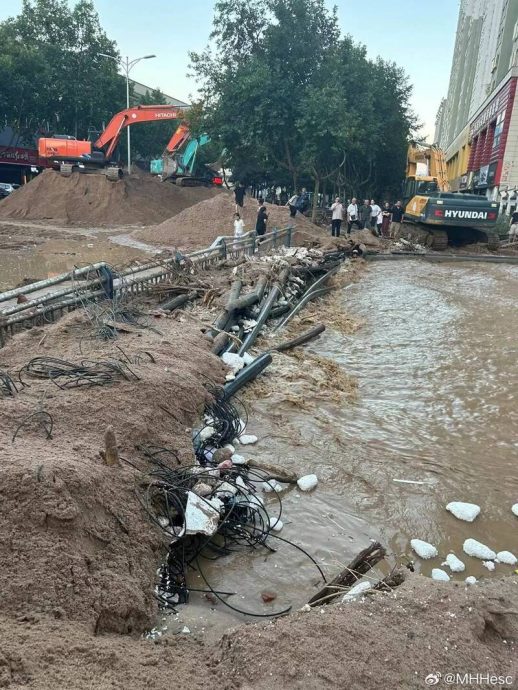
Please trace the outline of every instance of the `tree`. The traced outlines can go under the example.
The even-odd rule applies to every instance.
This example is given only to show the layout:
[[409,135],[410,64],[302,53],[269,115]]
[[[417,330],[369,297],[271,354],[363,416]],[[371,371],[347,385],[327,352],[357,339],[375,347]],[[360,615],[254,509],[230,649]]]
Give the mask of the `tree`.
[[288,174],[294,189],[308,176],[313,181],[315,196],[328,184],[345,192],[366,194],[396,187],[403,175],[407,139],[415,122],[408,106],[410,87],[402,70],[381,60],[368,61],[364,47],[355,43],[350,36],[340,37],[335,10],[329,11],[322,0],[220,0],[215,7],[214,28],[209,45],[202,53],[191,55],[191,67],[202,84],[201,93],[204,110],[202,127],[226,149],[235,178],[281,180]]
[[[90,128],[98,129],[118,110],[125,106],[125,86],[114,61],[99,57],[98,52],[118,56],[115,43],[108,38],[100,25],[99,17],[91,0],[79,0],[71,9],[65,0],[24,0],[20,15],[0,23],[0,41],[2,45],[0,60],[0,79],[3,85],[0,100],[1,113],[5,120],[16,128],[35,133],[38,129],[51,133],[66,133],[85,138]],[[4,90],[4,84],[10,85]]]

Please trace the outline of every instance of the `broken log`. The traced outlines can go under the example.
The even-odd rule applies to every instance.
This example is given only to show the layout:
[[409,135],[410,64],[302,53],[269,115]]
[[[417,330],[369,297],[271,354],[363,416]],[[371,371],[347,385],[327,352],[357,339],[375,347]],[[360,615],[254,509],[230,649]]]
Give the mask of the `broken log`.
[[172,311],[177,308],[181,307],[189,301],[196,299],[197,295],[197,291],[193,290],[185,294],[182,294],[175,297],[160,305],[160,309],[167,311]]
[[254,460],[249,460],[248,465],[251,469],[257,469],[269,474],[267,478],[265,476],[265,481],[274,480],[281,483],[297,484],[296,483],[298,479],[298,475],[293,472],[287,471],[281,468],[263,463],[259,463]]
[[328,583],[308,601],[310,607],[329,603],[344,593],[344,588],[352,586],[367,572],[385,557],[387,551],[379,542],[375,542],[359,553],[348,566],[345,567],[332,581]]
[[104,443],[105,447],[104,449],[103,458],[106,464],[112,466],[119,465],[119,455],[116,438],[114,431],[112,426],[108,426],[105,431],[104,438]]
[[373,587],[374,590],[388,592],[401,585],[405,581],[406,577],[405,572],[401,569],[395,569],[391,573],[381,580],[375,585]]
[[325,324],[319,324],[306,332],[295,338],[291,340],[285,342],[273,348],[275,351],[282,352],[288,350],[301,345],[315,338],[325,331]]

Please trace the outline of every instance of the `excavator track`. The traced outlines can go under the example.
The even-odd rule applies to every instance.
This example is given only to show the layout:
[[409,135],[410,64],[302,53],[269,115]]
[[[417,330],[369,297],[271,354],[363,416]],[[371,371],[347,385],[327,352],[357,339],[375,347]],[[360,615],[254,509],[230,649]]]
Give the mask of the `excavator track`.
[[120,168],[111,166],[113,167],[110,167],[106,168],[104,172],[108,180],[113,181],[119,181],[122,177],[122,172]]
[[65,177],[69,177],[72,175],[74,167],[73,164],[69,163],[61,163],[60,166],[60,172],[61,176]]
[[444,230],[435,230],[430,231],[430,242],[429,247],[435,251],[443,251],[447,249],[448,243],[448,233]]

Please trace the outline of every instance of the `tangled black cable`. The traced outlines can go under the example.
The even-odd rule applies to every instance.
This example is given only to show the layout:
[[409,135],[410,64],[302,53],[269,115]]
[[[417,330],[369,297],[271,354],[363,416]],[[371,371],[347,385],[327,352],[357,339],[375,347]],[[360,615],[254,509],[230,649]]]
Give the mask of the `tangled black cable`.
[[194,432],[193,441],[196,458],[204,466],[211,458],[211,453],[217,448],[230,444],[243,433],[248,422],[247,412],[245,407],[234,395],[233,402],[224,399],[221,388],[212,387],[208,389],[212,396],[212,401],[205,407],[204,416],[205,425]]
[[47,412],[43,411],[39,411],[27,415],[17,427],[12,438],[12,442],[13,444],[18,435],[19,431],[31,421],[34,420],[38,422],[43,428],[46,434],[46,439],[51,439],[54,422],[53,417]]
[[6,372],[0,370],[0,395],[7,397],[13,397],[18,391],[17,387],[10,375]]
[[84,360],[78,364],[51,357],[37,357],[30,360],[19,372],[18,377],[23,386],[22,374],[26,374],[31,377],[51,380],[61,389],[83,386],[97,386],[110,384],[121,378],[130,381],[136,381],[140,378],[131,370],[127,364],[119,360],[103,361],[92,361]]
[[[233,610],[242,614],[257,617],[268,617],[284,615],[291,607],[269,614],[257,613],[243,610],[228,603],[223,597],[233,593],[216,591],[210,584],[201,565],[201,560],[213,560],[243,549],[265,548],[271,552],[276,551],[267,541],[269,536],[278,537],[270,531],[282,514],[282,502],[277,492],[272,493],[279,503],[278,515],[272,518],[257,492],[258,485],[269,480],[269,474],[262,470],[239,466],[223,469],[196,465],[172,469],[157,453],[145,454],[152,466],[144,494],[136,494],[154,524],[164,531],[170,541],[167,559],[160,569],[156,595],[161,605],[170,608],[188,601],[190,588],[187,583],[187,571],[194,568],[201,576],[210,592]],[[206,506],[208,513],[215,515],[219,512],[217,528],[209,534],[189,533],[187,516],[189,496],[195,493],[195,500]],[[292,545],[306,555],[314,563],[325,582],[325,577],[318,563],[301,547],[278,536],[281,541]]]

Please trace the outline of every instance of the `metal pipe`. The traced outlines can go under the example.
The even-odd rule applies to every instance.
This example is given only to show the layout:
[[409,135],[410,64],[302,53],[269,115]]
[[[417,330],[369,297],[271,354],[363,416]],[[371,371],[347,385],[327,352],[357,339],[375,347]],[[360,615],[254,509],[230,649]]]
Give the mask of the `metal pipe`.
[[258,357],[251,363],[239,372],[234,380],[224,385],[223,390],[223,400],[227,400],[245,385],[257,377],[272,361],[272,357],[270,353],[264,353]]

